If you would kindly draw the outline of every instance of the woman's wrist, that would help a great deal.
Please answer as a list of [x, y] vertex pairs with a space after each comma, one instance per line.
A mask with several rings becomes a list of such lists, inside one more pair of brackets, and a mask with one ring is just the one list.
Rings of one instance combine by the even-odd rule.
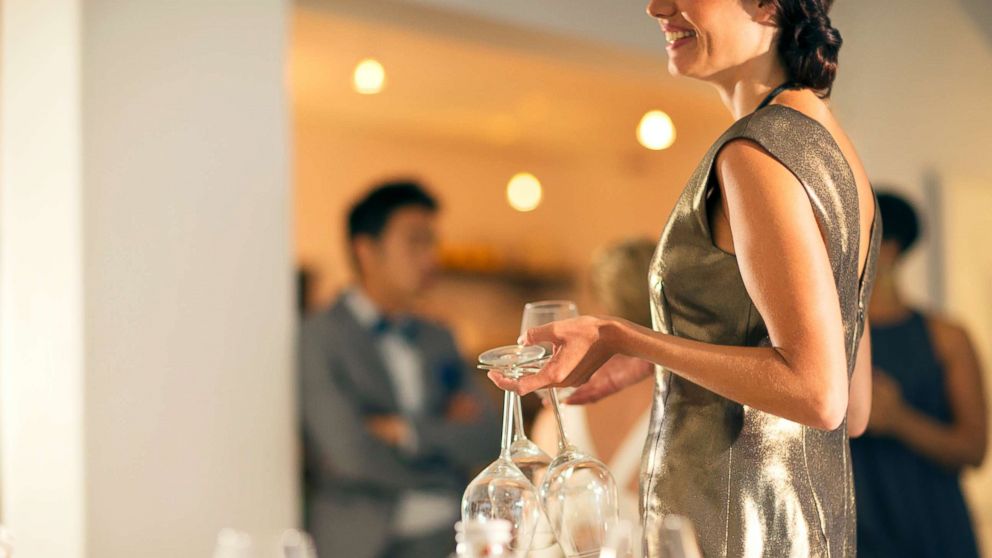
[[604, 342], [606, 347], [611, 354], [619, 354], [629, 356], [630, 345], [629, 341], [633, 330], [629, 322], [620, 318], [612, 317], [604, 317], [599, 327], [600, 339]]
[[899, 439], [905, 439], [907, 431], [912, 431], [915, 427], [915, 418], [913, 409], [909, 408], [906, 404], [902, 403], [893, 407], [890, 413], [890, 435]]

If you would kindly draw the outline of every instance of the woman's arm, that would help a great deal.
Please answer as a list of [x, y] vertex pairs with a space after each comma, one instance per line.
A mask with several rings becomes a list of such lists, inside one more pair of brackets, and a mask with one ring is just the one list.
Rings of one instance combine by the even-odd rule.
[[952, 410], [952, 423], [943, 423], [917, 411], [904, 402], [895, 381], [881, 373], [876, 381], [875, 397], [878, 403], [869, 425], [869, 430], [895, 437], [919, 453], [949, 469], [956, 470], [966, 466], [978, 467], [984, 459], [987, 442], [986, 403], [982, 379], [982, 371], [972, 344], [963, 328], [940, 319], [930, 319], [930, 326], [933, 342], [944, 367], [946, 395]]
[[744, 347], [722, 346], [661, 334], [619, 319], [586, 317], [555, 323], [528, 331], [528, 343], [554, 342], [555, 354], [540, 373], [515, 382], [491, 375], [500, 386], [526, 393], [547, 385], [577, 385], [583, 383], [613, 354], [620, 353], [652, 361], [728, 399], [816, 428], [836, 429], [847, 414], [849, 390], [842, 321], [834, 279], [823, 238], [804, 187], [790, 171], [755, 143], [736, 140], [724, 147], [717, 162], [724, 208], [732, 233], [732, 241], [745, 286], [768, 329], [771, 347]]

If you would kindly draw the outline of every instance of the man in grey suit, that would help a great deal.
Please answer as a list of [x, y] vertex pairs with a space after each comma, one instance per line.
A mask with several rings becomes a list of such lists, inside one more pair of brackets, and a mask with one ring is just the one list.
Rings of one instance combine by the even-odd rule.
[[499, 424], [492, 405], [461, 358], [450, 332], [440, 325], [413, 316], [409, 311], [436, 271], [436, 201], [415, 182], [393, 182], [375, 188], [352, 208], [348, 220], [348, 236], [358, 284], [345, 291], [328, 310], [306, 319], [301, 329], [299, 369], [306, 471], [307, 524], [322, 558], [443, 558], [453, 550], [453, 523], [457, 520], [461, 493], [473, 472], [494, 458], [498, 451]]

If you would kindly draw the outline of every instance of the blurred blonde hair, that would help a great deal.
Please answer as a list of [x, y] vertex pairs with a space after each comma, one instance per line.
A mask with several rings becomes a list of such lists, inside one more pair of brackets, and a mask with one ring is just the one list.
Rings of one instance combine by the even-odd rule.
[[602, 249], [594, 256], [590, 272], [590, 282], [593, 293], [606, 308], [609, 313], [647, 327], [652, 327], [649, 300], [648, 273], [656, 246], [655, 242], [646, 238], [637, 238], [622, 241]]

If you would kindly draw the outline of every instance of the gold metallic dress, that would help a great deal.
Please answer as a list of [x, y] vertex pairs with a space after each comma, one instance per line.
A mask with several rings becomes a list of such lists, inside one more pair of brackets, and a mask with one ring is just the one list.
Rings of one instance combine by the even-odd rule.
[[[651, 558], [663, 556], [656, 533], [664, 514], [675, 513], [688, 517], [694, 524], [705, 557], [847, 557], [855, 554], [855, 511], [847, 424], [831, 432], [813, 429], [724, 398], [659, 367], [651, 427], [643, 459], [641, 483], [646, 545]], [[727, 142], [741, 138], [757, 143], [795, 174], [805, 189], [825, 236], [842, 312], [849, 376], [853, 372], [857, 347], [864, 327], [864, 312], [872, 287], [879, 240], [879, 218], [872, 226], [868, 259], [859, 277], [859, 197], [852, 170], [829, 132], [814, 120], [786, 106], [769, 105], [736, 122], [707, 152], [677, 203], [662, 236], [650, 272], [651, 301], [655, 329], [668, 334], [720, 345], [770, 346], [767, 329], [746, 290], [735, 257], [714, 246], [708, 222], [707, 197], [717, 187], [713, 164], [719, 151]]]

